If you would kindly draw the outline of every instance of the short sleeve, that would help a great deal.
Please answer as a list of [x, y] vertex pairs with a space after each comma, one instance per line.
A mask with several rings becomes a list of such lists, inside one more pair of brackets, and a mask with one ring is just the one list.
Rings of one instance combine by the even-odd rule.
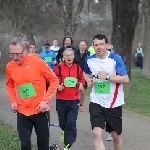
[[88, 57], [85, 61], [84, 66], [84, 71], [85, 73], [90, 75], [92, 72], [91, 72], [87, 62], [88, 62]]
[[116, 62], [116, 69], [115, 67], [117, 74], [123, 76], [123, 75], [127, 75], [127, 72], [126, 67], [121, 57], [121, 55], [120, 57], [117, 53], [115, 57], [117, 58], [115, 58]]

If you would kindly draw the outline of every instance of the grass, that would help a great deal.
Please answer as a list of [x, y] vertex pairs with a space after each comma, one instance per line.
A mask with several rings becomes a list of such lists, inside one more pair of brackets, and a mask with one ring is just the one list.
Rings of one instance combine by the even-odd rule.
[[[131, 86], [132, 86], [130, 90], [125, 90], [125, 105], [123, 105], [123, 108], [130, 111], [143, 115], [150, 117], [150, 95], [149, 97], [150, 91], [149, 92], [150, 86], [150, 80], [143, 77], [141, 71], [133, 70], [131, 76]], [[89, 96], [91, 89], [87, 89], [86, 93], [88, 97]]]
[[1, 121], [0, 122], [0, 150], [18, 150], [20, 149], [19, 142], [16, 132], [6, 125]]
[[[1, 121], [0, 122], [0, 150], [20, 150], [21, 148], [20, 149], [20, 144], [17, 133], [12, 128], [5, 124]], [[34, 145], [33, 147], [32, 145], [32, 150], [37, 150]]]

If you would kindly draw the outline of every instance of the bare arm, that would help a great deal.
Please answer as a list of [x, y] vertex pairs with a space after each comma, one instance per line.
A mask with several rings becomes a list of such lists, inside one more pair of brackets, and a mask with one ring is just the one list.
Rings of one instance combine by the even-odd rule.
[[84, 72], [83, 71], [83, 76], [86, 81], [86, 82], [90, 79], [92, 79], [92, 75], [87, 74]]
[[[120, 83], [125, 84], [129, 82], [129, 80], [128, 75], [121, 75], [123, 76], [119, 75], [110, 75], [108, 80], [111, 82], [118, 83]], [[98, 74], [98, 78], [101, 79], [106, 80], [107, 76], [107, 74], [103, 71], [99, 71]]]
[[109, 81], [117, 83], [121, 83], [124, 84], [129, 83], [129, 79], [128, 75], [121, 76], [119, 75], [110, 75]]

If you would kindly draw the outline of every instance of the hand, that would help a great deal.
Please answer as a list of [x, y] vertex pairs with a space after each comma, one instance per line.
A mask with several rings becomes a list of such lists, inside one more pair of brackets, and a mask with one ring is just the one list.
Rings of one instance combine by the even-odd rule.
[[87, 82], [87, 86], [89, 87], [93, 87], [93, 79], [88, 79]]
[[11, 108], [14, 113], [16, 113], [18, 110], [18, 104], [16, 103], [12, 103]]
[[82, 84], [83, 83], [79, 83], [79, 90], [83, 91], [83, 87], [84, 88]]
[[102, 79], [105, 80], [107, 75], [104, 71], [98, 71], [98, 79]]
[[47, 110], [48, 106], [48, 103], [45, 101], [41, 101], [39, 105], [38, 106], [39, 111], [43, 113]]
[[62, 91], [64, 88], [63, 83], [60, 83], [62, 84], [58, 86], [58, 91]]

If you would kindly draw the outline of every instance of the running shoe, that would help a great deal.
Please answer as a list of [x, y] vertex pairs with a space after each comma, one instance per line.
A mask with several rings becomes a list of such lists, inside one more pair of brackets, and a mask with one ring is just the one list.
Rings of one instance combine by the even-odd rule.
[[65, 149], [63, 150], [69, 150], [68, 146], [69, 148], [69, 144], [63, 148]]
[[62, 132], [60, 136], [60, 142], [63, 143], [64, 143], [64, 132]]
[[106, 141], [112, 141], [113, 139], [111, 135], [111, 133], [109, 133], [107, 139], [106, 137]]

